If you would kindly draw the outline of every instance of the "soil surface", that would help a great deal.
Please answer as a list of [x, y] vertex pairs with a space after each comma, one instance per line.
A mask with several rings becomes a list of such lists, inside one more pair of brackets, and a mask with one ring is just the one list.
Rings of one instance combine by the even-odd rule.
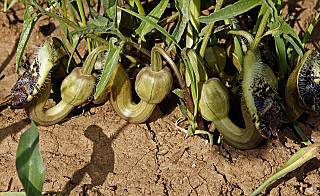
[[[278, 138], [252, 150], [237, 150], [224, 143], [220, 145], [210, 146], [205, 139], [198, 137], [188, 137], [175, 127], [175, 121], [182, 115], [175, 105], [162, 119], [156, 116], [149, 123], [141, 124], [130, 124], [116, 115], [108, 101], [104, 105], [72, 113], [67, 120], [57, 125], [46, 127], [40, 126], [40, 146], [46, 169], [44, 190], [47, 195], [248, 195], [264, 180], [270, 176], [294, 153], [302, 146], [298, 137], [289, 128], [281, 130]], [[0, 111], [0, 191], [22, 191], [22, 186], [18, 179], [15, 167], [16, 151], [20, 135], [30, 126], [30, 122], [24, 110], [14, 110], [9, 108]], [[17, 78], [15, 71], [14, 60], [15, 46], [22, 27], [22, 10], [19, 6], [7, 15], [0, 13], [0, 71], [0, 100], [4, 100]], [[302, 167], [286, 176], [267, 189], [266, 194], [275, 195], [320, 195], [320, 160], [313, 159]], [[300, 1], [297, 6], [289, 5], [289, 13], [294, 11], [293, 15], [296, 20], [295, 29], [299, 31], [305, 29], [312, 16], [319, 7], [319, 2], [314, 0]], [[27, 54], [31, 54], [44, 40], [48, 39], [45, 32], [52, 31], [51, 36], [59, 33], [59, 25], [44, 17], [35, 29], [27, 49]], [[319, 118], [307, 118], [301, 125], [313, 142], [320, 142]], [[319, 30], [313, 37], [313, 45], [319, 47]]]

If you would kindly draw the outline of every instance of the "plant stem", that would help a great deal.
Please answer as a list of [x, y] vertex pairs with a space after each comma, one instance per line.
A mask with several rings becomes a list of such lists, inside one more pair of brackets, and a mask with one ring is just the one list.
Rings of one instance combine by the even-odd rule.
[[8, 5], [8, 1], [7, 3], [8, 0], [4, 0], [3, 11], [5, 14], [7, 11]]
[[[203, 40], [202, 43], [199, 54], [203, 59], [205, 52], [206, 48], [211, 34], [215, 23], [213, 22], [209, 24], [205, 27], [207, 30]], [[219, 10], [221, 9], [219, 8], [221, 8], [224, 1], [225, 0], [217, 0], [216, 7], [215, 5], [215, 10], [214, 10], [215, 12]]]
[[248, 42], [250, 46], [253, 45], [254, 39], [252, 35], [246, 31], [242, 30], [232, 30], [228, 31], [228, 34], [241, 36], [245, 38]]
[[135, 3], [137, 7], [138, 11], [139, 14], [143, 16], [145, 16], [146, 15], [143, 7], [140, 1], [141, 0], [134, 0]]
[[85, 27], [86, 25], [87, 24], [85, 15], [83, 5], [82, 0], [76, 0], [79, 12], [80, 12], [81, 24], [80, 26]]
[[304, 145], [305, 144], [307, 146], [312, 144], [311, 142], [304, 133], [299, 126], [297, 122], [295, 122], [294, 121], [293, 126], [296, 132], [300, 137]]
[[249, 195], [251, 196], [255, 196], [262, 192], [265, 189], [279, 179], [283, 177], [289, 173], [300, 167], [308, 161], [320, 154], [320, 143], [315, 143], [303, 148], [299, 150], [293, 155], [291, 157], [277, 172], [262, 183], [254, 192]]
[[66, 0], [62, 0], [63, 16], [66, 17], [67, 17], [67, 13]]
[[79, 30], [79, 28], [78, 24], [66, 18], [62, 17], [58, 15], [45, 10], [45, 9], [41, 7], [38, 3], [28, 3], [28, 2], [27, 0], [27, 4], [32, 6], [38, 10], [45, 15], [46, 15], [52, 18], [63, 21], [64, 22], [76, 30]]
[[108, 46], [104, 45], [102, 45], [96, 48], [90, 53], [89, 54], [86, 60], [83, 65], [82, 69], [82, 73], [86, 75], [91, 75], [91, 73], [93, 69], [95, 63], [98, 55], [102, 52], [108, 49]]
[[183, 95], [183, 100], [185, 101], [187, 109], [192, 112], [193, 112], [194, 104], [188, 88], [179, 71], [177, 66], [168, 54], [162, 48], [158, 47], [154, 47], [153, 49], [161, 54], [163, 58], [165, 58], [167, 62], [168, 62], [174, 73], [177, 78], [179, 84], [181, 89], [182, 89]]
[[165, 26], [165, 25], [174, 21], [179, 17], [179, 12], [177, 12], [175, 13], [170, 16], [166, 18], [161, 21], [160, 22], [161, 26]]
[[161, 53], [158, 51], [161, 50], [156, 48], [159, 48], [155, 46], [155, 47], [152, 48], [151, 53], [151, 64], [150, 66], [153, 71], [157, 72], [161, 70], [162, 68], [162, 64]]
[[156, 47], [153, 47], [152, 51], [157, 52], [162, 55], [163, 59], [164, 57], [165, 59], [169, 64], [177, 78], [180, 86], [182, 89], [186, 86], [184, 81], [181, 76], [179, 71], [175, 63], [174, 62], [164, 49], [160, 48], [162, 47], [154, 46]]
[[259, 11], [255, 25], [253, 28], [252, 33], [255, 34], [256, 34], [261, 22], [262, 18], [264, 14], [262, 7], [261, 7], [260, 11]]
[[253, 39], [252, 49], [255, 50], [257, 49], [262, 38], [262, 36], [266, 27], [270, 14], [270, 12], [265, 4], [263, 2], [261, 9], [262, 11], [260, 12], [264, 13], [264, 14], [256, 34], [254, 40]]
[[[82, 0], [76, 0], [79, 12], [80, 12], [81, 23], [80, 24], [81, 27], [85, 27], [87, 26], [87, 22], [85, 14]], [[89, 53], [91, 52], [91, 41], [88, 37], [87, 39], [87, 45]]]
[[133, 41], [129, 38], [124, 38], [122, 39], [126, 42], [125, 43], [130, 45], [138, 50], [144, 54], [149, 57], [151, 57], [151, 56], [150, 52], [146, 49], [142, 47], [140, 47], [142, 46]]

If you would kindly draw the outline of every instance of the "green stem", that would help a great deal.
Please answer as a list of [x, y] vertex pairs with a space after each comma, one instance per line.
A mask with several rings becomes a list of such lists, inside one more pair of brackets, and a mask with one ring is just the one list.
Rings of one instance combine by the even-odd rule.
[[56, 19], [60, 21], [62, 21], [70, 26], [76, 30], [80, 30], [78, 24], [68, 19], [58, 15], [45, 10], [46, 9], [42, 8], [38, 3], [31, 2], [33, 3], [28, 3], [28, 0], [27, 3], [35, 8], [45, 15], [46, 15], [52, 18]]
[[318, 155], [319, 155], [320, 149], [320, 143], [315, 143], [303, 148], [302, 148], [293, 155], [292, 156], [282, 167], [282, 168], [273, 175], [263, 182], [254, 192], [249, 195], [251, 196], [255, 196], [262, 192], [265, 189], [279, 179], [283, 177], [287, 174], [295, 170], [300, 167], [308, 161], [314, 158]]
[[65, 17], [69, 17], [67, 15], [67, 11], [66, 0], [62, 0], [63, 16]]
[[86, 75], [91, 75], [91, 73], [95, 64], [97, 57], [100, 53], [108, 49], [108, 46], [104, 45], [102, 45], [98, 47], [93, 50], [88, 56], [83, 65], [82, 69], [82, 73]]
[[261, 7], [258, 15], [256, 23], [252, 31], [253, 34], [256, 34], [261, 22], [262, 18], [264, 14], [264, 12], [265, 10]]
[[[151, 57], [150, 51], [144, 48], [140, 45], [135, 42], [134, 43], [131, 39], [124, 36], [118, 33], [114, 33], [110, 32], [109, 33], [117, 36], [127, 44], [135, 48], [141, 52], [148, 57]], [[95, 40], [105, 45], [108, 45], [108, 40], [106, 40], [94, 34], [87, 34], [85, 36]]]
[[5, 14], [7, 11], [8, 5], [8, 1], [7, 3], [8, 0], [4, 0], [3, 11]]
[[137, 5], [138, 12], [140, 15], [145, 16], [146, 15], [143, 7], [140, 1], [141, 0], [134, 0], [136, 7]]
[[[76, 0], [79, 12], [80, 12], [81, 23], [80, 24], [81, 27], [86, 27], [87, 25], [87, 20], [85, 14], [82, 0]], [[88, 51], [91, 52], [91, 41], [88, 37], [87, 39], [87, 43]]]
[[84, 11], [82, 0], [76, 0], [79, 12], [80, 12], [81, 24], [80, 26], [83, 27], [85, 27], [87, 23], [86, 18]]
[[183, 100], [185, 101], [187, 108], [189, 111], [193, 111], [194, 105], [192, 99], [192, 98], [186, 84], [181, 75], [177, 66], [168, 54], [161, 48], [156, 46], [152, 48], [154, 49], [152, 50], [159, 52], [162, 56], [168, 62], [174, 73], [177, 78], [179, 84], [181, 89], [182, 89], [183, 95]]
[[150, 66], [153, 71], [157, 72], [161, 70], [162, 68], [162, 60], [161, 55], [159, 51], [160, 51], [159, 47], [156, 47], [156, 46], [152, 48], [151, 53], [151, 64]]
[[151, 57], [151, 56], [150, 52], [146, 49], [142, 47], [140, 47], [142, 46], [133, 41], [129, 38], [127, 38], [123, 36], [119, 38], [122, 39], [124, 42], [125, 40], [125, 43], [130, 45], [138, 50], [144, 54], [149, 57]]
[[212, 145], [213, 145], [214, 139], [213, 138], [213, 134], [209, 132], [204, 130], [200, 130], [196, 129], [194, 132], [195, 135], [207, 135], [209, 140], [209, 144]]
[[296, 132], [300, 137], [304, 145], [305, 144], [307, 146], [312, 144], [311, 142], [301, 129], [296, 121], [295, 123], [294, 121], [293, 125]]
[[[214, 22], [209, 24], [205, 27], [207, 31], [206, 32], [203, 40], [202, 43], [199, 54], [203, 59], [205, 52], [206, 48], [211, 34], [215, 23]], [[220, 10], [221, 6], [222, 7], [224, 0], [217, 0], [216, 7], [215, 5], [215, 10], [214, 10], [215, 12], [219, 10]]]
[[160, 47], [156, 46], [151, 49], [155, 52], [157, 52], [162, 55], [162, 57], [166, 59], [166, 60], [169, 64], [177, 78], [180, 86], [182, 89], [186, 88], [186, 85], [184, 81], [181, 76], [177, 66], [176, 65], [169, 55]]
[[270, 15], [270, 12], [266, 5], [263, 3], [261, 8], [262, 12], [263, 14], [264, 12], [263, 18], [262, 18], [258, 29], [256, 34], [252, 45], [252, 49], [255, 50], [257, 49], [261, 40], [265, 29]]
[[228, 34], [240, 36], [244, 37], [248, 42], [250, 46], [253, 45], [254, 39], [252, 35], [246, 31], [242, 30], [231, 30], [227, 32], [229, 33]]

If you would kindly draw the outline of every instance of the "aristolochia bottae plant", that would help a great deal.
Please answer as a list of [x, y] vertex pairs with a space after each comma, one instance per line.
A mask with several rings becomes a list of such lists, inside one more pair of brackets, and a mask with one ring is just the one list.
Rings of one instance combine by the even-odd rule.
[[[164, 100], [172, 90], [180, 99], [179, 105], [183, 117], [177, 120], [177, 127], [189, 135], [204, 134], [212, 144], [221, 140], [239, 149], [247, 149], [256, 147], [264, 140], [277, 137], [278, 130], [289, 122], [296, 122], [303, 111], [316, 115], [319, 109], [319, 53], [315, 51], [304, 52], [304, 45], [310, 36], [304, 36], [301, 40], [281, 14], [282, 0], [239, 0], [232, 4], [221, 0], [217, 0], [212, 10], [210, 1], [175, 0], [173, 8], [168, 0], [162, 0], [155, 4], [138, 0], [118, 1], [46, 1], [42, 3], [34, 0], [25, 0], [24, 24], [16, 55], [16, 69], [20, 70], [20, 60], [36, 22], [45, 15], [59, 21], [63, 33], [60, 39], [54, 38], [52, 42], [47, 42], [37, 50], [34, 61], [21, 75], [12, 89], [10, 97], [1, 105], [8, 104], [15, 108], [25, 108], [30, 118], [40, 125], [52, 125], [60, 122], [76, 108], [88, 103], [102, 104], [108, 99], [117, 114], [131, 123], [142, 123], [148, 120], [157, 105]], [[298, 151], [272, 179], [267, 181], [253, 194], [256, 194], [272, 182], [300, 166], [318, 153], [318, 144], [313, 144]], [[258, 11], [256, 23], [253, 27], [240, 25], [237, 16], [242, 15], [244, 19], [249, 11], [255, 13], [254, 8]], [[275, 48], [266, 49], [276, 58], [277, 65], [272, 66], [267, 60], [266, 51], [259, 48], [268, 45], [272, 41]], [[59, 97], [56, 105], [46, 106], [52, 90], [55, 97]], [[236, 108], [231, 104], [231, 100], [237, 101], [241, 115], [231, 118]], [[214, 137], [208, 125], [222, 133], [218, 140]], [[80, 41], [86, 43], [86, 53], [80, 53], [78, 49]], [[290, 65], [299, 62], [287, 81]], [[307, 31], [310, 35], [316, 22], [312, 22]], [[135, 79], [134, 88], [130, 87], [132, 75]], [[187, 125], [182, 127], [180, 122], [187, 120]], [[318, 21], [319, 13], [313, 18]], [[303, 131], [297, 131], [304, 138]], [[138, 97], [138, 102], [134, 101], [134, 96]]]

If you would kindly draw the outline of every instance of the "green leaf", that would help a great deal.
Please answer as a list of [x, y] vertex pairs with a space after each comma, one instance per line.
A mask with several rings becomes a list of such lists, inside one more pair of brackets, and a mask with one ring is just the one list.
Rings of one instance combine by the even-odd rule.
[[273, 17], [273, 18], [277, 18], [278, 16], [278, 11], [273, 1], [275, 0], [264, 0], [265, 5], [267, 6], [269, 10]]
[[39, 136], [38, 129], [33, 121], [32, 126], [26, 131], [21, 135], [17, 150], [16, 167], [19, 178], [22, 184], [27, 195], [34, 196], [40, 196], [42, 192], [43, 185], [45, 176], [45, 170], [44, 165], [39, 149]]
[[[161, 0], [158, 4], [146, 17], [155, 23], [157, 23], [159, 19], [162, 15], [166, 8], [168, 4], [169, 0]], [[136, 29], [135, 33], [139, 35], [139, 42], [144, 41], [146, 41], [144, 37], [147, 33], [148, 33], [154, 28], [153, 25], [146, 21], [142, 21], [142, 22], [138, 28]]]
[[300, 56], [302, 57], [303, 55], [303, 48], [301, 44], [300, 39], [299, 41], [291, 37], [290, 35], [285, 34], [283, 35], [284, 39], [285, 39], [293, 46], [295, 50], [299, 55]]
[[72, 15], [72, 18], [75, 22], [79, 16], [80, 19], [80, 12], [78, 8], [77, 3], [76, 1], [66, 1], [69, 2], [68, 5], [70, 11]]
[[262, 4], [262, 0], [240, 0], [232, 4], [227, 6], [213, 13], [208, 16], [203, 16], [199, 17], [199, 21], [202, 23], [210, 23], [214, 22], [231, 18], [237, 16], [246, 12], [252, 9], [257, 6], [261, 5]]
[[28, 42], [34, 26], [39, 18], [39, 15], [35, 14], [29, 15], [32, 10], [32, 6], [27, 6], [27, 7], [24, 12], [24, 21], [22, 30], [16, 53], [16, 71], [18, 71], [20, 67], [20, 61], [23, 54], [26, 46]]
[[70, 33], [70, 35], [82, 34], [97, 33], [106, 33], [113, 29], [113, 25], [112, 27], [111, 23], [102, 26], [98, 26], [102, 24], [95, 23], [98, 21], [95, 21], [94, 19], [88, 23], [87, 26], [81, 27], [78, 28]]
[[194, 111], [193, 115], [195, 116], [197, 115], [199, 99], [199, 91], [200, 83], [206, 80], [207, 80], [208, 77], [205, 70], [203, 61], [202, 60], [193, 49], [183, 49], [181, 54], [183, 62], [186, 67], [187, 72], [186, 76], [186, 82], [188, 86], [188, 82], [187, 80], [189, 80], [191, 87], [191, 94], [194, 105]]
[[130, 10], [129, 10], [122, 8], [118, 8], [138, 18], [143, 21], [145, 21], [149, 23], [149, 25], [153, 26], [153, 28], [157, 29], [157, 30], [169, 39], [180, 49], [181, 49], [181, 48], [178, 43], [173, 36], [169, 34], [166, 30], [154, 22], [150, 19], [144, 16], [142, 16]]
[[251, 195], [252, 196], [258, 195], [260, 193], [266, 188], [270, 185], [290, 172], [291, 172], [300, 167], [308, 161], [315, 157], [319, 155], [320, 151], [320, 143], [315, 143], [303, 148], [302, 148], [295, 153], [276, 173], [262, 183]]
[[109, 50], [107, 58], [104, 64], [104, 65], [101, 77], [96, 87], [96, 90], [94, 96], [95, 99], [98, 99], [102, 94], [105, 90], [112, 74], [115, 68], [119, 62], [118, 62], [120, 57], [120, 53], [122, 49], [123, 45], [123, 43], [120, 44], [120, 46], [116, 46], [116, 44], [115, 44], [117, 40], [115, 38], [111, 38], [109, 42]]
[[[177, 11], [178, 9], [179, 16], [179, 20], [172, 34], [172, 35], [178, 43], [179, 42], [184, 32], [189, 20], [189, 8], [190, 0], [175, 0], [175, 4]], [[169, 50], [171, 49], [173, 45], [171, 41], [167, 38], [166, 42], [167, 42], [169, 46]]]
[[106, 17], [99, 15], [99, 13], [97, 11], [90, 7], [90, 12], [93, 17], [93, 19], [89, 20], [89, 23], [92, 23], [96, 25], [97, 26], [105, 26], [109, 23], [109, 19]]
[[182, 89], [177, 89], [179, 88], [175, 89], [172, 91], [175, 95], [177, 95], [181, 100], [183, 97], [183, 93]]
[[106, 11], [107, 15], [112, 22], [116, 22], [117, 14], [117, 0], [108, 0], [107, 7]]
[[280, 79], [282, 79], [283, 80], [287, 73], [288, 69], [287, 55], [284, 40], [279, 37], [276, 37], [274, 38], [275, 42], [276, 50], [278, 61], [279, 67], [279, 71]]
[[315, 27], [319, 21], [320, 13], [319, 11], [318, 13], [316, 13], [312, 19], [310, 24], [309, 25], [307, 29], [307, 31], [304, 36], [302, 40], [302, 43], [305, 44], [308, 42], [311, 37], [312, 34], [315, 28]]
[[191, 121], [194, 120], [194, 116], [193, 115], [187, 108], [183, 100], [183, 99], [180, 98], [179, 100], [180, 104], [178, 105], [181, 112], [183, 116], [187, 119]]
[[281, 35], [292, 45], [298, 54], [303, 56], [303, 45], [299, 37], [289, 24], [286, 23], [282, 18], [283, 17], [276, 17], [275, 20], [277, 21], [270, 23], [270, 29], [265, 35], [271, 34], [275, 37], [277, 37]]

